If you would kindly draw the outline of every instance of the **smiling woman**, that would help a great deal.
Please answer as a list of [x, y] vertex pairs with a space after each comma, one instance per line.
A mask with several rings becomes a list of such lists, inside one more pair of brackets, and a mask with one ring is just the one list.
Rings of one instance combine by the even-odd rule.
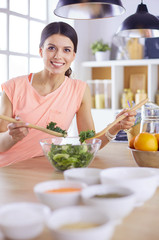
[[[88, 88], [84, 82], [70, 78], [70, 66], [75, 57], [78, 39], [75, 30], [68, 24], [61, 22], [56, 22], [48, 24], [42, 31], [39, 48], [39, 52], [44, 64], [44, 68], [42, 71], [35, 73], [30, 73], [29, 76], [21, 76], [11, 79], [2, 85], [3, 92], [2, 99], [3, 108], [1, 108], [1, 114], [11, 117], [17, 117], [25, 122], [33, 123], [45, 127], [52, 121], [57, 123], [60, 128], [67, 130], [69, 127], [76, 113], [78, 113], [79, 123], [79, 129], [81, 130], [94, 129], [93, 121], [90, 112], [90, 94]], [[39, 132], [33, 129], [29, 130], [26, 124], [20, 123], [9, 124], [1, 119], [0, 130], [0, 166], [4, 166], [11, 163], [24, 160], [36, 156], [43, 155], [41, 148], [39, 143], [40, 139], [47, 138], [47, 134]], [[86, 123], [83, 128], [81, 123], [80, 123], [83, 119]]]
[[[3, 84], [2, 85], [3, 92], [2, 97], [2, 106], [0, 109], [0, 114], [10, 117], [22, 120], [18, 122], [8, 124], [5, 120], [0, 120], [0, 166], [4, 166], [16, 162], [26, 160], [33, 157], [43, 155], [43, 153], [39, 143], [40, 139], [48, 138], [48, 134], [32, 129], [28, 129], [28, 123], [45, 127], [52, 121], [56, 123], [62, 129], [67, 131], [75, 115], [76, 115], [78, 130], [79, 132], [83, 131], [94, 130], [94, 125], [91, 113], [91, 96], [89, 88], [87, 84], [80, 80], [71, 78], [71, 72], [70, 67], [76, 55], [78, 39], [76, 32], [69, 24], [62, 22], [54, 22], [47, 25], [42, 31], [39, 48], [39, 53], [43, 61], [43, 69], [42, 71], [21, 76], [11, 79]], [[125, 118], [110, 129], [110, 134], [116, 134], [122, 127], [128, 129], [133, 125], [135, 120], [134, 117], [137, 112], [126, 113], [125, 110], [117, 116], [124, 114]], [[107, 137], [103, 134], [101, 137], [102, 143], [102, 147], [106, 145], [109, 141]]]

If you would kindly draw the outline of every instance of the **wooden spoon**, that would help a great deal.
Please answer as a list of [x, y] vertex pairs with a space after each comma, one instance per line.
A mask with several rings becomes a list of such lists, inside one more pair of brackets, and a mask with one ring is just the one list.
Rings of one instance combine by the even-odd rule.
[[[46, 128], [31, 124], [28, 124], [26, 127], [35, 129], [52, 135], [60, 137], [64, 137], [65, 136], [61, 133], [60, 133], [47, 129]], [[103, 135], [104, 134], [117, 123], [126, 117], [127, 116], [121, 115], [104, 129], [100, 132], [96, 133], [94, 137], [88, 139], [90, 139], [97, 138]], [[148, 100], [148, 98], [147, 98], [143, 100], [138, 104], [133, 107], [129, 110], [127, 112], [135, 111], [136, 110], [146, 103]], [[16, 119], [12, 118], [9, 117], [4, 115], [0, 115], [0, 119], [6, 120], [7, 121], [13, 123], [19, 122], [24, 123], [23, 121], [17, 121]]]
[[[90, 139], [97, 138], [103, 135], [111, 128], [120, 121], [122, 120], [127, 116], [122, 115], [120, 116], [116, 119], [104, 129], [101, 131], [97, 133], [96, 133], [94, 137], [88, 139]], [[128, 113], [132, 111], [134, 111], [138, 109], [147, 102], [148, 102], [148, 98], [147, 98], [143, 100], [133, 107], [131, 108], [127, 111]]]
[[[60, 137], [64, 137], [65, 136], [61, 133], [50, 130], [40, 126], [34, 125], [29, 123], [26, 127], [35, 129], [49, 134]], [[2, 119], [11, 123], [15, 123], [19, 122], [20, 123], [24, 123], [23, 121], [19, 121], [13, 118], [7, 117], [9, 116], [1, 115], [0, 114], [0, 119]]]

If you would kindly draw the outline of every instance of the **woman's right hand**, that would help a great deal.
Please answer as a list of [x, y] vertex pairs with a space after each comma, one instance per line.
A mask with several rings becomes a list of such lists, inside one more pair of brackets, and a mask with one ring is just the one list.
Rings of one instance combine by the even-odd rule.
[[[7, 121], [0, 119], [0, 153], [2, 153], [12, 148], [14, 145], [15, 144], [20, 141], [25, 137], [26, 137], [29, 131], [27, 124], [17, 120], [20, 120], [19, 116], [15, 116], [17, 117], [15, 118], [17, 121], [16, 123], [8, 123]], [[12, 118], [13, 116], [13, 108], [12, 104], [10, 100], [6, 94], [4, 90], [2, 93], [1, 99], [0, 114], [0, 115], [4, 115]]]
[[7, 125], [9, 134], [12, 138], [15, 143], [19, 142], [20, 141], [25, 137], [28, 135], [29, 131], [29, 130], [26, 123], [18, 122], [17, 120], [17, 123], [11, 123]]

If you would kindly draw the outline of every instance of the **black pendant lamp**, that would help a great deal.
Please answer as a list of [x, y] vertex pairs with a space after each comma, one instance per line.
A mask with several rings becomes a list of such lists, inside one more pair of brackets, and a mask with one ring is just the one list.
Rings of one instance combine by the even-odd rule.
[[159, 37], [159, 19], [155, 16], [149, 13], [146, 5], [141, 1], [141, 4], [138, 5], [136, 13], [132, 15], [125, 19], [121, 26], [119, 28], [117, 32], [117, 35], [122, 37], [137, 38], [152, 38]]
[[59, 1], [55, 10], [54, 9], [54, 14], [60, 17], [72, 19], [96, 19], [112, 17], [120, 15], [125, 12], [125, 10], [120, 0], [59, 0]]

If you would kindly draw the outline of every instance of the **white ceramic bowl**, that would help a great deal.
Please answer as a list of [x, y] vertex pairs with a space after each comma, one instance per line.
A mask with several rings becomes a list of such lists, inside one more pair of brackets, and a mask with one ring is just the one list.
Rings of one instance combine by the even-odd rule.
[[[83, 203], [86, 205], [94, 206], [98, 207], [101, 211], [105, 212], [111, 220], [119, 219], [119, 220], [123, 218], [129, 214], [134, 208], [136, 203], [136, 195], [133, 191], [128, 188], [120, 187], [121, 186], [104, 185], [100, 184], [102, 185], [96, 185], [87, 187], [87, 188], [82, 190], [81, 194]], [[110, 195], [116, 195], [116, 197], [96, 197], [102, 195]]]
[[34, 238], [41, 234], [43, 230], [45, 221], [46, 221], [49, 216], [51, 212], [49, 208], [46, 206], [42, 204], [36, 203], [23, 202], [19, 202], [17, 203], [13, 203], [4, 205], [0, 207], [0, 226], [5, 237], [16, 240], [21, 240], [25, 239], [25, 240]]
[[[110, 221], [108, 217], [102, 212], [98, 209], [93, 207], [83, 206], [78, 206], [74, 207], [69, 207], [57, 210], [54, 211], [50, 217], [47, 223], [48, 228], [50, 229], [55, 240], [107, 240], [111, 238], [113, 234], [116, 222], [114, 221]], [[86, 229], [80, 229], [80, 228], [72, 230], [68, 229], [67, 230], [61, 229], [62, 226], [72, 224], [78, 224], [76, 223], [80, 223], [87, 224], [85, 223], [93, 224], [97, 224], [100, 226], [96, 226], [92, 228]]]
[[116, 168], [111, 168], [105, 169], [101, 171], [100, 176], [102, 184], [111, 184], [118, 185], [129, 188], [136, 193], [137, 200], [137, 204], [135, 205], [141, 205], [146, 201], [152, 197], [156, 190], [157, 186], [157, 173], [149, 168], [131, 167], [114, 167]]
[[64, 173], [64, 178], [67, 180], [72, 180], [81, 181], [89, 185], [99, 184], [100, 182], [100, 175], [101, 169], [95, 168], [75, 168], [73, 169], [65, 170]]
[[40, 184], [35, 185], [34, 190], [34, 192], [37, 197], [40, 201], [48, 206], [53, 210], [59, 208], [68, 206], [77, 205], [80, 203], [81, 199], [81, 195], [80, 193], [81, 191], [68, 192], [52, 193], [47, 193], [46, 191], [54, 189], [67, 188], [77, 188], [82, 189], [86, 187], [87, 186], [85, 183], [72, 181], [62, 180], [51, 180], [53, 181], [49, 181], [38, 183]]

